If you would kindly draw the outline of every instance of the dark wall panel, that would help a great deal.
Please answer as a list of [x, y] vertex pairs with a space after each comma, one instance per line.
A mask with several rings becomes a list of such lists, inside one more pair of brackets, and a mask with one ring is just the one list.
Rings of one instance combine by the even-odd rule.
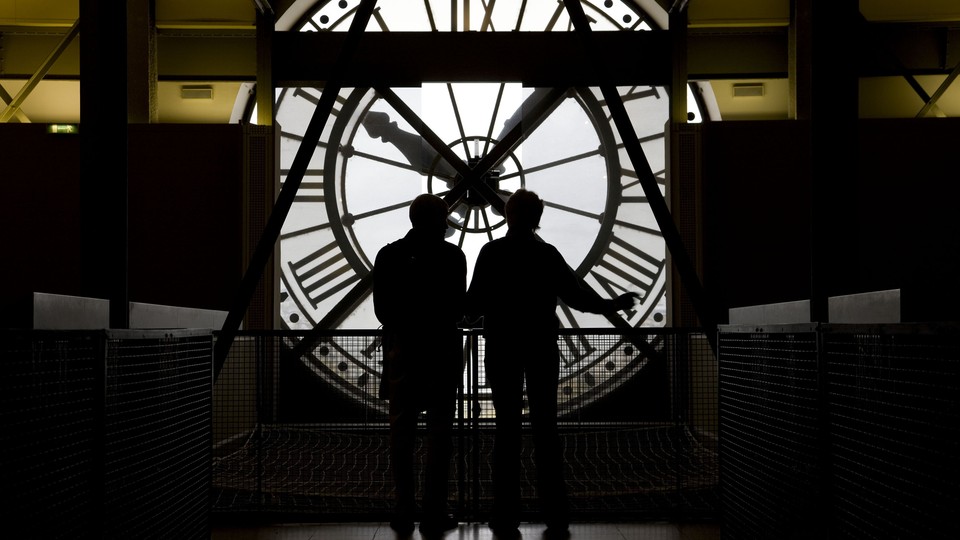
[[753, 122], [716, 122], [704, 125], [703, 173], [704, 199], [704, 284], [714, 295], [724, 316], [727, 308], [804, 299], [809, 296], [810, 245], [810, 192], [808, 179], [806, 124], [790, 121], [757, 121]]
[[[129, 296], [131, 301], [210, 309], [227, 310], [243, 271], [241, 252], [243, 133], [240, 125], [160, 125], [131, 125], [129, 141], [129, 218], [130, 236], [129, 259]], [[0, 173], [4, 191], [0, 199], [0, 233], [3, 239], [0, 277], [0, 327], [29, 327], [31, 294], [37, 292], [83, 296], [81, 278], [80, 135], [48, 134], [44, 124], [1, 124], [0, 143], [6, 158]]]
[[81, 286], [80, 261], [81, 238], [80, 193], [80, 137], [74, 134], [48, 134], [43, 124], [0, 124], [0, 145], [4, 158], [0, 173], [0, 181], [3, 187], [0, 196], [0, 254], [0, 327], [25, 327], [30, 324], [29, 311], [30, 294], [34, 291], [58, 294], [79, 295]]
[[960, 220], [957, 215], [960, 187], [955, 156], [960, 145], [960, 118], [930, 118], [911, 120], [865, 120], [860, 123], [860, 180], [857, 241], [858, 247], [858, 277], [863, 291], [902, 288], [902, 314], [905, 321], [960, 320], [956, 310], [960, 295], [957, 277], [960, 273]]
[[132, 301], [210, 309], [228, 310], [243, 273], [241, 254], [242, 236], [242, 189], [243, 159], [242, 130], [239, 125], [186, 125], [162, 124], [131, 126], [129, 170], [130, 186], [130, 297]]
[[[227, 309], [243, 272], [241, 248], [242, 223], [243, 127], [238, 125], [185, 125], [161, 124], [130, 126], [130, 300], [209, 309]], [[722, 314], [730, 307], [808, 299], [811, 225], [807, 125], [796, 120], [705, 123], [703, 133], [704, 233], [704, 283], [715, 295]], [[960, 236], [953, 206], [960, 193], [951, 156], [960, 143], [960, 119], [861, 120], [860, 141], [851, 143], [851, 158], [858, 161], [857, 225], [850, 248], [857, 253], [857, 292], [902, 288], [904, 320], [957, 320], [953, 310], [960, 296], [953, 277], [960, 274]], [[0, 229], [3, 235], [4, 264], [0, 266], [0, 326], [29, 326], [29, 296], [33, 291], [80, 295], [80, 137], [48, 134], [44, 125], [7, 124], [0, 126], [0, 145], [16, 158], [6, 160], [0, 173], [5, 191], [0, 200]]]
[[[955, 164], [950, 158], [960, 146], [960, 119], [915, 119], [861, 120], [858, 141], [851, 141], [849, 156], [857, 161], [856, 204], [849, 208], [855, 230], [835, 232], [848, 240], [855, 261], [853, 293], [901, 288], [903, 321], [959, 320], [954, 308], [960, 300], [960, 287], [956, 287], [955, 276], [960, 274], [960, 223], [956, 216], [956, 202], [960, 197]], [[703, 146], [704, 223], [704, 284], [715, 294], [722, 314], [732, 307], [808, 299], [810, 287], [811, 174], [830, 175], [831, 171], [809, 171], [807, 124], [795, 121], [751, 121], [705, 123]], [[840, 274], [848, 269], [834, 268]]]

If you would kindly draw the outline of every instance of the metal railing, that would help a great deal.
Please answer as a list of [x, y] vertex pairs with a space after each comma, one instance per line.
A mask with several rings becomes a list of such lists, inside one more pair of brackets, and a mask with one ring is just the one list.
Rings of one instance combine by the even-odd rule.
[[960, 504], [957, 488], [960, 474], [960, 325], [905, 323], [901, 325], [804, 324], [720, 328], [719, 341], [721, 475], [724, 536], [733, 539], [798, 537], [811, 538], [960, 538], [956, 512]]
[[[394, 501], [389, 467], [387, 402], [377, 397], [382, 356], [378, 331], [332, 331], [318, 337], [302, 356], [291, 354], [306, 332], [284, 331], [238, 333], [214, 386], [214, 437], [213, 512], [228, 517], [238, 512], [291, 516], [312, 520], [380, 520], [388, 516]], [[705, 335], [696, 331], [674, 329], [568, 330], [560, 334], [561, 378], [557, 393], [573, 519], [713, 519], [716, 515], [717, 485], [717, 363]], [[483, 371], [485, 340], [478, 331], [463, 331], [464, 378], [458, 394], [450, 507], [461, 520], [483, 520], [490, 510], [490, 454], [493, 438], [492, 421], [495, 415]], [[522, 498], [529, 513], [536, 509], [529, 441], [524, 442]]]
[[73, 539], [78, 538], [209, 538], [211, 471], [211, 402], [213, 339], [210, 330], [13, 330], [0, 332], [0, 448], [0, 483], [3, 487], [0, 514], [11, 538]]

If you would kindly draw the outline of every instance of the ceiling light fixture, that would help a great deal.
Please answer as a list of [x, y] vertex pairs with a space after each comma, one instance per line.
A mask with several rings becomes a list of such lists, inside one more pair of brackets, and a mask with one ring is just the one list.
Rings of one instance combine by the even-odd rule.
[[764, 83], [738, 83], [733, 85], [733, 97], [762, 97], [764, 94]]
[[181, 88], [181, 99], [205, 99], [209, 100], [213, 99], [213, 88], [209, 85], [183, 85]]

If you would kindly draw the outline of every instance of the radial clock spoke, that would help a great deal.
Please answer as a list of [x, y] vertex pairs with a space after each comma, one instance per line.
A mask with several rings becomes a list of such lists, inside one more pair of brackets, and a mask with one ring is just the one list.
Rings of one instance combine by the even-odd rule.
[[465, 155], [469, 156], [468, 140], [461, 117], [456, 97], [451, 83], [447, 83], [446, 86], [448, 94], [456, 120], [456, 124], [460, 135], [460, 139], [462, 142], [464, 153]]
[[490, 145], [493, 140], [493, 132], [500, 110], [506, 84], [504, 83], [499, 83], [498, 89], [494, 105], [490, 116], [490, 120], [487, 131], [486, 139], [484, 143], [483, 155], [489, 154]]
[[472, 212], [468, 210], [464, 215], [464, 220], [461, 229], [458, 242], [458, 247], [463, 248], [463, 245], [468, 233], [468, 231], [470, 220], [470, 216]]
[[312, 225], [281, 234], [280, 238], [281, 242], [294, 239], [300, 236], [322, 231], [330, 228], [330, 223], [321, 223], [323, 224]]
[[[624, 178], [628, 178], [632, 179], [630, 183], [624, 185], [624, 189], [636, 186], [641, 186], [641, 182], [636, 171], [626, 167], [621, 168], [621, 174]], [[665, 170], [661, 170], [653, 174], [657, 183], [661, 186], [665, 186], [666, 182], [665, 175]]]
[[489, 241], [493, 240], [492, 230], [491, 229], [489, 217], [486, 208], [480, 208], [479, 211], [483, 219], [484, 225], [484, 229], [486, 232]]
[[547, 31], [553, 31], [558, 21], [561, 16], [565, 12], [565, 8], [562, 2], [558, 1], [555, 9], [545, 29]]
[[430, 0], [423, 0], [427, 16], [429, 28], [430, 31], [438, 31], [434, 17], [433, 11]]
[[[661, 140], [665, 138], [665, 134], [663, 132], [659, 132], [647, 136], [641, 137], [637, 137], [636, 141], [642, 144], [644, 143], [651, 142], [657, 140]], [[627, 144], [621, 143], [617, 145], [617, 149], [626, 149]]]
[[[377, 162], [400, 169], [412, 171], [421, 172], [421, 168], [407, 162], [401, 162], [373, 154], [354, 150], [350, 152], [349, 158], [362, 158]], [[453, 177], [447, 174], [442, 174], [441, 178], [452, 179]]]
[[[312, 88], [317, 93], [315, 94], [309, 91], [304, 87], [296, 87], [291, 96], [303, 98], [315, 106], [319, 106], [323, 88]], [[342, 107], [345, 102], [344, 98], [338, 95], [335, 99], [334, 106], [330, 114], [337, 115], [340, 107]]]
[[357, 214], [353, 214], [352, 217], [353, 221], [358, 221], [390, 212], [402, 209], [407, 209], [413, 201], [413, 199], [409, 199], [392, 205], [390, 205], [373, 210]]
[[[620, 220], [615, 220], [614, 224], [622, 227], [626, 227], [646, 234], [662, 238], [663, 234], [659, 229], [631, 223]], [[642, 203], [646, 202], [644, 197], [642, 201], [633, 201]]]
[[[600, 149], [585, 152], [531, 167], [525, 168], [524, 173], [529, 174], [545, 171], [588, 158], [595, 157], [601, 154]], [[516, 175], [505, 175], [500, 178], [505, 179], [511, 178]]]
[[517, 15], [517, 20], [513, 31], [520, 31], [523, 25], [524, 18], [526, 11], [527, 4], [527, 0], [521, 0], [519, 11]]
[[389, 26], [388, 26], [386, 21], [382, 15], [379, 8], [376, 8], [373, 14], [373, 17], [377, 23], [381, 32], [389, 32], [390, 30]]
[[[300, 188], [294, 198], [294, 203], [324, 203], [323, 195], [303, 193], [300, 191], [318, 189], [322, 189], [322, 184], [318, 184], [317, 182], [302, 182]], [[323, 173], [322, 169], [308, 169], [304, 176], [322, 176]]]
[[[286, 131], [281, 130], [280, 135], [281, 137], [300, 143], [303, 141], [303, 136]], [[318, 149], [324, 150], [327, 148], [327, 144], [323, 141], [318, 141], [316, 145]], [[286, 171], [289, 172], [289, 169]]]
[[565, 205], [552, 202], [548, 200], [544, 200], [544, 206], [548, 208], [552, 208], [591, 219], [599, 222], [602, 218], [601, 214], [591, 212]]

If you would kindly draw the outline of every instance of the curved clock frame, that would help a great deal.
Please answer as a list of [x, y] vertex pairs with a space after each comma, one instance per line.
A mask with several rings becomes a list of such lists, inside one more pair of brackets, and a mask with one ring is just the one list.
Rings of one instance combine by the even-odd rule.
[[[641, 223], [626, 220], [628, 212], [616, 215], [622, 204], [643, 205], [645, 197], [639, 193], [637, 183], [623, 180], [630, 177], [630, 168], [620, 166], [623, 143], [618, 144], [615, 131], [610, 129], [609, 115], [599, 110], [601, 101], [591, 89], [577, 88], [577, 95], [604, 143], [608, 175], [607, 203], [600, 216], [601, 228], [587, 254], [576, 268], [577, 274], [603, 293], [614, 295], [638, 284], [645, 288], [650, 302], [644, 302], [644, 310], [628, 314], [626, 318], [614, 322], [614, 326], [629, 327], [638, 326], [658, 315], [663, 323], [662, 313], [653, 313], [665, 290], [665, 255], [647, 253], [636, 249], [635, 243], [623, 237], [628, 234], [658, 235], [648, 219]], [[636, 363], [642, 351], [626, 340], [621, 340], [617, 345], [598, 354], [588, 353], [580, 364], [562, 374], [560, 402], [586, 404], [609, 391], [628, 373], [640, 370], [644, 362]], [[311, 359], [314, 371], [342, 386], [348, 395], [367, 397], [372, 393], [371, 376], [377, 376], [376, 366], [354, 357], [331, 342], [317, 350], [321, 353]], [[362, 251], [353, 251], [359, 242], [349, 226], [345, 227], [338, 219], [330, 219], [330, 226], [346, 260], [361, 280], [369, 273], [370, 257]], [[329, 216], [339, 216], [334, 185], [325, 177], [323, 182], [324, 202]], [[355, 381], [346, 380], [338, 374], [346, 361], [361, 366], [362, 372]], [[569, 381], [576, 380], [591, 380], [587, 390], [575, 396], [569, 395]], [[633, 358], [616, 364], [624, 366], [611, 370], [609, 356], [623, 354]], [[568, 309], [560, 317], [570, 327], [580, 326]], [[634, 88], [621, 93], [626, 101], [642, 92]], [[579, 346], [574, 338], [566, 337], [570, 350], [577, 351]], [[338, 152], [328, 152], [325, 163], [336, 161]], [[334, 135], [327, 141], [343, 140], [334, 125]], [[591, 370], [614, 371], [600, 376], [593, 374]], [[353, 114], [347, 105], [338, 111], [342, 114]], [[632, 275], [625, 282], [615, 276]], [[372, 342], [366, 350], [376, 355]], [[283, 275], [285, 286], [291, 287], [288, 277]], [[320, 358], [331, 355], [333, 350], [337, 359]], [[306, 315], [308, 311], [300, 304], [301, 311]], [[352, 129], [360, 129], [358, 120]], [[302, 20], [309, 21], [313, 13]], [[330, 169], [325, 164], [324, 175]], [[658, 137], [664, 137], [661, 129]]]

